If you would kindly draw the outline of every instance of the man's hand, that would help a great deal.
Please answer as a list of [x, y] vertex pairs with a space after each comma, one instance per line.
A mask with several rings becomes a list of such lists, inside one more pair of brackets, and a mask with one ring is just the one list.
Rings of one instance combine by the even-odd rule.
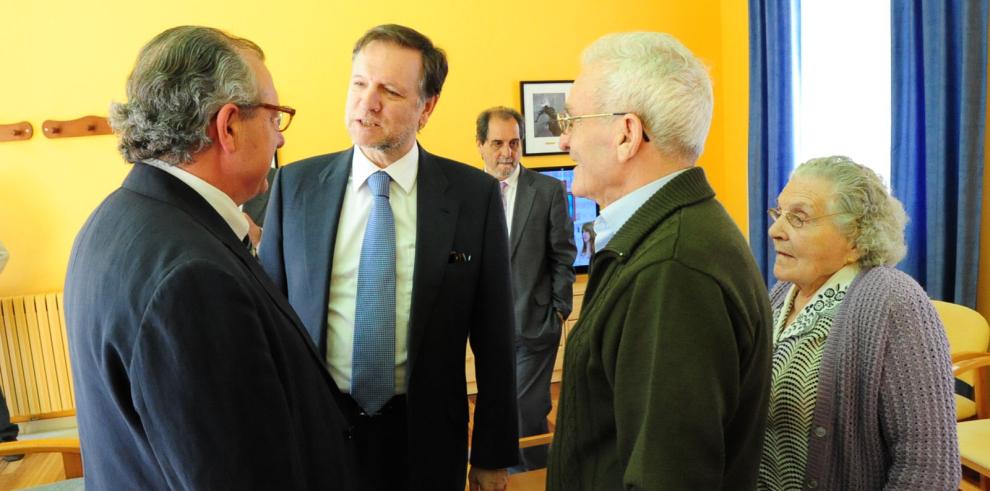
[[562, 312], [558, 310], [554, 310], [555, 313], [560, 322], [562, 326], [566, 320]]
[[507, 469], [484, 469], [473, 466], [471, 466], [468, 477], [470, 487], [470, 491], [503, 491], [507, 489], [508, 479], [508, 474]]

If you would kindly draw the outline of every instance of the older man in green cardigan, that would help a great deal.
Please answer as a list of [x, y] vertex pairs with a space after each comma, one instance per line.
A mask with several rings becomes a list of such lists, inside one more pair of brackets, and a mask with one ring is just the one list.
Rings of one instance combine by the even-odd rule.
[[702, 169], [695, 167], [708, 131], [712, 109], [711, 80], [701, 63], [676, 38], [660, 33], [633, 33], [604, 36], [584, 52], [582, 70], [569, 95], [566, 114], [559, 118], [563, 131], [559, 145], [577, 162], [573, 193], [595, 199], [603, 209], [595, 224], [596, 246], [581, 318], [568, 339], [557, 429], [550, 456], [548, 490], [656, 489], [751, 489], [755, 487], [767, 411], [770, 371], [770, 312], [766, 290], [742, 234], [717, 201]]

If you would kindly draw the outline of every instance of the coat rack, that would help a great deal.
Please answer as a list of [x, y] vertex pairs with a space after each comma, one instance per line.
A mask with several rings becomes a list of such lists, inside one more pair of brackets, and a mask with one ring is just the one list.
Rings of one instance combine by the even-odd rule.
[[0, 125], [0, 142], [10, 141], [25, 140], [30, 139], [33, 135], [33, 126], [27, 121], [17, 123]]
[[112, 134], [112, 130], [106, 118], [95, 116], [86, 116], [78, 119], [66, 121], [46, 120], [42, 125], [44, 135], [49, 138], [61, 138]]

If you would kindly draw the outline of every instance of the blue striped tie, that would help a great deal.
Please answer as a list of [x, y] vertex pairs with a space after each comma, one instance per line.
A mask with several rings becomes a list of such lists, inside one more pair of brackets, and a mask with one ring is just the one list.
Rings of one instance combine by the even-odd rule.
[[369, 176], [368, 184], [373, 196], [373, 202], [363, 240], [358, 271], [351, 393], [356, 402], [370, 415], [376, 414], [394, 394], [395, 336], [395, 227], [389, 200], [389, 190], [390, 176], [382, 170]]

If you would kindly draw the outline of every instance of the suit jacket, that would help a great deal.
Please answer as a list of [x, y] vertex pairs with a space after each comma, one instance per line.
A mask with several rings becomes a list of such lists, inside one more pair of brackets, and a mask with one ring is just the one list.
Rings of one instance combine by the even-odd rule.
[[561, 324], [554, 311], [560, 311], [565, 318], [571, 313], [573, 296], [572, 287], [575, 277], [573, 267], [576, 251], [573, 235], [573, 224], [567, 211], [567, 201], [561, 181], [521, 167], [518, 179], [510, 238], [510, 252], [516, 328], [517, 337], [533, 349], [551, 348], [559, 339]]
[[[497, 182], [478, 169], [430, 154], [420, 148], [417, 184], [417, 231], [410, 319], [408, 329], [407, 394], [411, 488], [432, 490], [463, 489], [466, 470], [468, 412], [464, 363], [466, 343], [469, 339], [475, 355], [479, 393], [474, 417], [471, 464], [484, 468], [502, 468], [517, 464], [517, 420], [514, 373], [514, 337], [505, 221]], [[351, 168], [353, 149], [314, 157], [279, 169], [271, 194], [260, 252], [262, 264], [296, 310], [317, 347], [325, 353], [331, 265], [340, 211]]]
[[87, 489], [352, 489], [353, 445], [346, 439], [347, 423], [335, 402], [337, 390], [293, 310], [222, 218], [200, 195], [165, 171], [136, 163], [120, 189], [111, 194], [93, 213], [77, 237], [70, 260], [65, 289], [65, 308]]

